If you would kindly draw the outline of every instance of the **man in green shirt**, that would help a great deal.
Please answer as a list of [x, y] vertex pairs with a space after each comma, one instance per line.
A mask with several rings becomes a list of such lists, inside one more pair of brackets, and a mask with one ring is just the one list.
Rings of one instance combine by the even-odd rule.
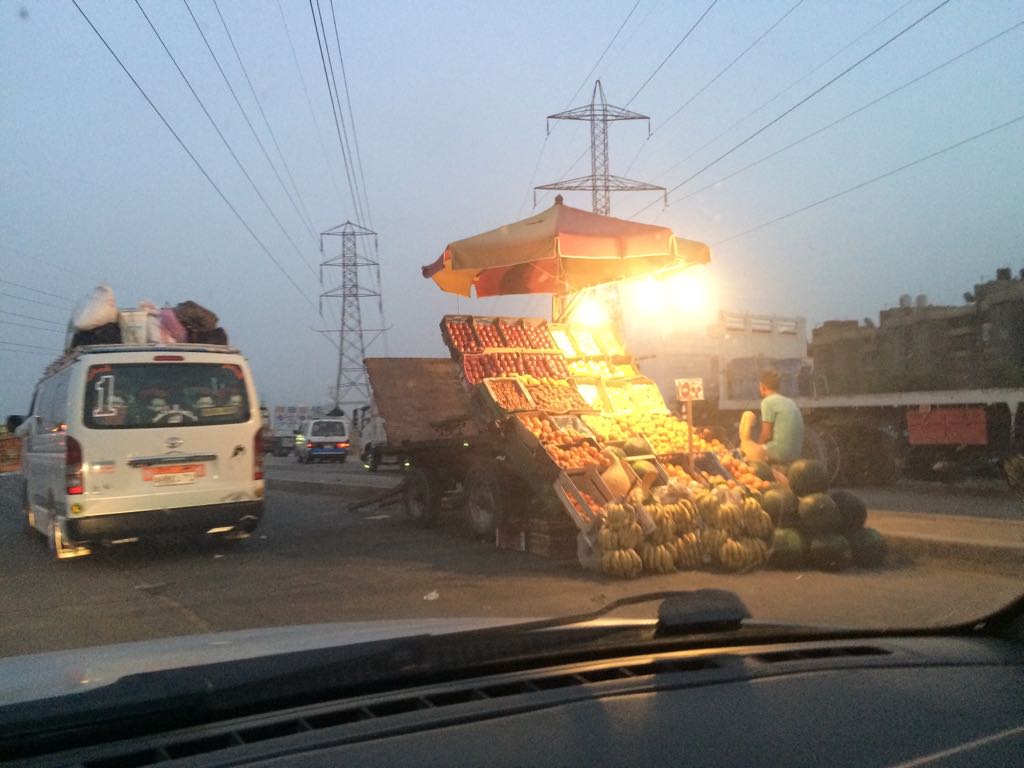
[[747, 411], [741, 416], [740, 429], [741, 449], [748, 460], [763, 461], [773, 465], [787, 465], [801, 456], [804, 434], [804, 422], [799, 409], [795, 402], [779, 393], [779, 374], [772, 369], [761, 373], [759, 390], [762, 398], [761, 409], [761, 428], [759, 437], [755, 439], [753, 434], [756, 417], [753, 411]]

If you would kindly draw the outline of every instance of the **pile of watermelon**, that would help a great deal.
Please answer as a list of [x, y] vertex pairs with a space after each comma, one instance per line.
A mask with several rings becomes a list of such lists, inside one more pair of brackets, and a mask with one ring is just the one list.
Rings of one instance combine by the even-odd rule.
[[775, 525], [768, 565], [779, 568], [799, 568], [809, 566], [829, 571], [838, 571], [853, 565], [872, 568], [881, 566], [885, 561], [887, 549], [884, 539], [876, 530], [865, 527], [867, 512], [864, 502], [846, 490], [828, 490], [828, 478], [823, 466], [815, 460], [798, 460], [791, 465], [788, 474], [790, 490], [776, 487], [765, 492], [762, 503]]

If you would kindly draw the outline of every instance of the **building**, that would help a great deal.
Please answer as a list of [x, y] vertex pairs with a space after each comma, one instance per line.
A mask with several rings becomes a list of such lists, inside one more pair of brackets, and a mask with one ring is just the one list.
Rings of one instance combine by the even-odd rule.
[[925, 296], [902, 296], [897, 307], [880, 311], [879, 322], [828, 321], [812, 331], [810, 354], [814, 362], [814, 391], [821, 396], [877, 392], [1024, 386], [1024, 269], [1015, 279], [1008, 267], [997, 271], [996, 279], [975, 286], [973, 293], [965, 294], [963, 306], [930, 305]]

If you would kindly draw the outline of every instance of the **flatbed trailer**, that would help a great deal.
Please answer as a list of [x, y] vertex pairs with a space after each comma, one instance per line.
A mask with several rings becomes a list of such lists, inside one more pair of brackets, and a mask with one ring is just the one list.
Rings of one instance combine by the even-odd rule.
[[[834, 477], [840, 476], [846, 483], [887, 482], [900, 475], [933, 476], [952, 481], [971, 471], [994, 470], [1001, 459], [1019, 452], [1024, 445], [1024, 388], [982, 388], [970, 390], [947, 390], [794, 397], [808, 425], [811, 439]], [[744, 410], [760, 411], [759, 399], [723, 399], [716, 403], [720, 423], [736, 420]]]
[[486, 408], [473, 402], [461, 379], [459, 364], [450, 359], [430, 358], [368, 358], [365, 362], [377, 412], [382, 419], [387, 442], [379, 448], [381, 461], [397, 463], [405, 474], [403, 499], [407, 516], [417, 524], [428, 526], [434, 523], [444, 505], [456, 507], [476, 535], [491, 537], [504, 518], [517, 512], [510, 508], [509, 500], [535, 497], [530, 491], [532, 479], [516, 469], [507, 457], [508, 442], [496, 421], [485, 419]]

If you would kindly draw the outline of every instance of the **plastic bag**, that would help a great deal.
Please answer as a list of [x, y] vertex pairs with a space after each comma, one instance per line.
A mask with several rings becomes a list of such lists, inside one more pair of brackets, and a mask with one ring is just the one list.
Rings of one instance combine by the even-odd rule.
[[86, 331], [105, 325], [118, 322], [118, 310], [113, 292], [108, 284], [100, 284], [90, 295], [79, 302], [73, 311], [72, 322], [76, 329]]
[[167, 343], [186, 342], [189, 334], [178, 318], [173, 308], [167, 307], [160, 310], [161, 333], [161, 340]]

